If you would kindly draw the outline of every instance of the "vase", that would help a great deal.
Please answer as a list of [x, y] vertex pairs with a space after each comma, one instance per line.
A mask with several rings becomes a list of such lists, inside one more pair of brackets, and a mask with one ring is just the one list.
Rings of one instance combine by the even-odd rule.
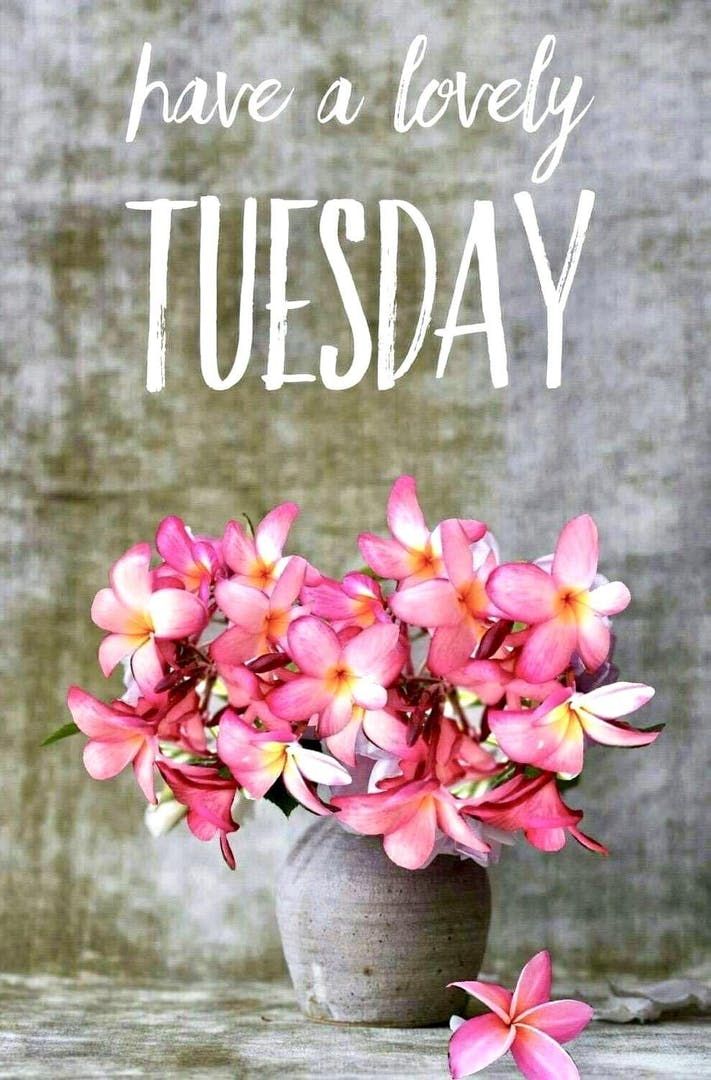
[[333, 817], [318, 819], [299, 837], [286, 859], [277, 886], [277, 916], [286, 961], [301, 1010], [309, 1018], [320, 1021], [391, 1026], [419, 1026], [441, 1024], [464, 1006], [464, 992], [445, 988], [448, 982], [476, 979], [485, 950], [491, 906], [488, 872], [474, 862], [440, 854], [427, 868], [410, 872], [396, 865], [384, 853], [381, 837], [363, 837], [346, 832]]

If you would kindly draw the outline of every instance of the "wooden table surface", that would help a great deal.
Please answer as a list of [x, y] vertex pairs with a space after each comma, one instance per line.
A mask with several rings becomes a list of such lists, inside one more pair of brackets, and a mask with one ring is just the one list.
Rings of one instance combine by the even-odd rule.
[[[404, 1030], [316, 1024], [300, 1017], [289, 986], [282, 982], [191, 983], [187, 981], [130, 984], [92, 975], [77, 980], [0, 975], [0, 1077], [159, 1077], [197, 1077], [278, 1080], [381, 1078], [447, 1080], [447, 1030], [443, 1028]], [[639, 1080], [650, 1077], [690, 1080], [711, 1076], [709, 1021], [676, 1021], [644, 1026], [593, 1023], [572, 1048], [583, 1078]], [[519, 1076], [509, 1057], [486, 1070], [491, 1079]]]

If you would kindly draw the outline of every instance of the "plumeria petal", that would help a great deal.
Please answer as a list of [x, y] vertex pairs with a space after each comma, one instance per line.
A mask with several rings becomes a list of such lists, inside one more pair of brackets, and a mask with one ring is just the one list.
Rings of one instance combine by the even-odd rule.
[[226, 525], [222, 546], [224, 557], [230, 569], [239, 574], [249, 574], [256, 559], [256, 554], [254, 542], [246, 533], [242, 525], [235, 521], [231, 521]]
[[[237, 708], [245, 708], [261, 699], [261, 686], [258, 677], [241, 663], [224, 663], [215, 657], [219, 674], [227, 687], [229, 703]], [[215, 640], [220, 641], [221, 637]], [[215, 642], [211, 648], [213, 650]]]
[[442, 831], [458, 844], [472, 851], [476, 851], [482, 854], [488, 853], [491, 849], [487, 843], [476, 833], [473, 822], [468, 823], [459, 813], [454, 803], [438, 798], [436, 802], [437, 818], [437, 823]]
[[481, 1002], [495, 1013], [498, 1017], [508, 1024], [512, 997], [512, 991], [500, 985], [481, 981], [463, 981], [451, 983], [448, 985], [461, 988]]
[[576, 1038], [589, 1023], [595, 1011], [586, 1003], [571, 998], [545, 1002], [517, 1016], [517, 1021], [543, 1032], [561, 1044]]
[[147, 619], [144, 612], [127, 606], [121, 602], [112, 588], [105, 588], [98, 591], [92, 603], [91, 614], [92, 621], [101, 628], [115, 634], [136, 635], [146, 634], [148, 627]]
[[110, 706], [96, 699], [77, 686], [71, 686], [67, 696], [67, 703], [75, 723], [83, 733], [92, 738], [110, 738], [116, 733], [116, 727], [114, 721], [114, 714]]
[[579, 1072], [571, 1057], [555, 1040], [543, 1032], [523, 1024], [514, 1026], [516, 1035], [511, 1047], [512, 1055], [518, 1067], [527, 1080], [579, 1080]]
[[158, 590], [151, 595], [148, 602], [148, 610], [156, 637], [174, 640], [195, 635], [203, 629], [207, 622], [207, 612], [205, 606], [197, 596], [185, 590], [168, 588]]
[[569, 772], [557, 763], [559, 755], [566, 756], [565, 744], [572, 739], [579, 742], [580, 761], [574, 775], [578, 773], [582, 767], [583, 740], [579, 722], [566, 705], [562, 705], [543, 716], [543, 722], [536, 722], [535, 712], [528, 710], [488, 710], [488, 719], [490, 727], [504, 753], [514, 762], [545, 767], [555, 772]]
[[[538, 766], [552, 772], [561, 774], [571, 777], [576, 777], [582, 772], [584, 760], [584, 749], [585, 743], [582, 725], [572, 716], [566, 724], [565, 733], [559, 744], [549, 754], [538, 759]], [[559, 722], [558, 730], [560, 731], [565, 721]], [[568, 711], [564, 706], [559, 712]]]
[[565, 829], [577, 825], [582, 817], [582, 812], [569, 808], [562, 800], [554, 778], [545, 774], [533, 778], [515, 777], [476, 800], [476, 817], [496, 827], [510, 831], [524, 829], [527, 836], [533, 830], [549, 830], [560, 829], [565, 843]]
[[92, 739], [85, 745], [83, 753], [84, 764], [90, 776], [98, 780], [110, 779], [119, 774], [136, 756], [145, 744], [144, 738], [139, 734], [117, 741], [105, 741], [98, 739]]
[[284, 784], [293, 797], [305, 807], [320, 816], [330, 815], [331, 811], [310, 789], [301, 774], [295, 760], [291, 755], [287, 755], [283, 776]]
[[145, 741], [133, 760], [134, 773], [139, 786], [149, 803], [156, 803], [156, 798], [154, 780], [154, 766], [157, 746], [153, 742]]
[[344, 593], [349, 597], [353, 599], [365, 599], [382, 601], [382, 593], [379, 585], [375, 582], [373, 578], [361, 572], [350, 572], [344, 576], [341, 586]]
[[267, 741], [270, 737], [268, 732], [265, 740], [264, 733], [258, 732], [242, 719], [228, 710], [222, 717], [219, 727], [217, 746], [218, 756], [228, 767], [238, 782], [242, 785], [252, 798], [262, 798], [282, 773], [286, 761], [285, 746], [281, 741]]
[[607, 583], [589, 592], [585, 598], [585, 602], [600, 615], [611, 616], [623, 611], [629, 604], [631, 600], [631, 595], [628, 588], [622, 582], [616, 581]]
[[273, 611], [287, 610], [298, 598], [303, 585], [308, 565], [305, 559], [299, 556], [294, 556], [288, 559], [287, 565], [278, 579], [271, 594], [271, 607]]
[[312, 589], [307, 587], [304, 592], [304, 598], [311, 612], [323, 619], [329, 619], [359, 626], [369, 626], [379, 619], [386, 619], [383, 598], [375, 581], [362, 573], [348, 573], [342, 582], [325, 579]]
[[253, 586], [243, 584], [234, 580], [218, 581], [215, 592], [216, 601], [220, 609], [228, 618], [231, 622], [251, 632], [260, 631], [269, 612], [270, 604], [269, 598], [259, 589]]
[[448, 577], [454, 586], [458, 589], [466, 585], [471, 581], [473, 574], [473, 560], [468, 540], [459, 521], [451, 519], [443, 522], [441, 526], [441, 532], [443, 557]]
[[[343, 649], [343, 659], [347, 666], [357, 675], [370, 678], [376, 681], [389, 676], [392, 665], [392, 659], [390, 655], [397, 647], [399, 638], [399, 630], [393, 623], [373, 625], [365, 629], [351, 639]], [[372, 706], [376, 708], [382, 707], [384, 700], [381, 704]]]
[[321, 714], [318, 725], [319, 737], [326, 739], [344, 729], [351, 720], [354, 706], [353, 700], [349, 694], [343, 693], [330, 697]]
[[362, 724], [365, 735], [374, 745], [399, 758], [406, 757], [411, 748], [407, 745], [408, 727], [404, 722], [387, 710], [369, 710], [364, 713]]
[[449, 1060], [450, 1072], [453, 1080], [480, 1072], [505, 1054], [511, 1046], [516, 1034], [515, 1030], [493, 1013], [468, 1020], [452, 1035], [449, 1044]]
[[210, 654], [218, 665], [239, 665], [255, 657], [258, 653], [258, 646], [261, 636], [258, 632], [251, 631], [240, 626], [234, 626], [225, 631], [210, 644]]
[[[595, 671], [603, 664], [609, 655], [611, 642], [610, 631], [601, 618], [587, 608], [588, 613], [583, 619], [579, 619], [577, 624], [578, 650], [588, 670]], [[576, 613], [580, 611], [582, 605], [576, 605]]]
[[487, 594], [499, 610], [510, 618], [523, 622], [534, 624], [548, 620], [557, 614], [558, 606], [558, 592], [550, 576], [537, 566], [527, 563], [509, 563], [495, 568], [490, 575], [486, 583]]
[[305, 676], [322, 676], [329, 667], [335, 666], [340, 657], [341, 647], [335, 631], [323, 621], [313, 616], [306, 616], [295, 621], [290, 625], [287, 636], [289, 653]]
[[542, 950], [536, 954], [526, 963], [519, 976], [513, 995], [511, 1006], [511, 1017], [516, 1018], [522, 1013], [549, 1000], [551, 991], [552, 975], [552, 969], [550, 955], [547, 950]]
[[262, 519], [255, 532], [255, 547], [261, 559], [268, 564], [276, 563], [281, 557], [290, 529], [299, 513], [299, 506], [292, 502], [286, 502], [274, 508]]
[[308, 719], [326, 707], [330, 700], [330, 696], [322, 680], [309, 676], [301, 676], [276, 688], [269, 696], [269, 706], [276, 715], [292, 722]]
[[384, 836], [384, 848], [389, 858], [398, 865], [411, 870], [418, 869], [428, 861], [434, 847], [436, 832], [436, 805], [432, 797], [427, 796], [415, 804], [414, 812], [398, 827]]
[[352, 711], [350, 720], [341, 730], [328, 737], [325, 741], [328, 750], [341, 762], [353, 768], [356, 764], [356, 746], [362, 727], [364, 710], [357, 708]]
[[186, 529], [184, 522], [178, 516], [168, 516], [160, 522], [156, 535], [156, 547], [159, 553], [169, 566], [184, 573], [189, 573], [194, 569], [195, 559], [193, 552], [192, 541]]
[[484, 538], [487, 532], [487, 526], [485, 523], [475, 519], [458, 519], [461, 526], [470, 544], [476, 543]]
[[224, 860], [230, 870], [235, 870], [236, 866], [236, 860], [229, 841], [227, 833], [223, 831], [219, 835], [220, 848]]
[[219, 830], [217, 825], [209, 818], [203, 816], [198, 809], [193, 808], [189, 808], [186, 819], [187, 824], [190, 830], [195, 837], [203, 841], [210, 841], [218, 834]]
[[118, 663], [129, 656], [149, 638], [146, 633], [139, 637], [122, 634], [108, 634], [99, 645], [98, 655], [100, 668], [106, 678], [110, 675]]
[[580, 697], [579, 702], [586, 711], [604, 719], [613, 720], [632, 713], [644, 705], [653, 697], [655, 692], [653, 687], [641, 683], [617, 682], [599, 687]]
[[328, 755], [318, 751], [314, 751], [295, 743], [291, 745], [290, 753], [302, 775], [307, 779], [315, 783], [330, 786], [342, 786], [349, 785], [352, 781], [351, 775], [346, 768], [333, 758]]
[[397, 617], [415, 626], [433, 627], [458, 624], [461, 619], [460, 610], [455, 591], [451, 583], [443, 579], [430, 579], [397, 591], [390, 599], [390, 606]]
[[479, 631], [476, 625], [464, 622], [453, 626], [440, 626], [435, 629], [428, 653], [427, 664], [434, 675], [446, 675], [452, 670], [462, 668], [468, 661], [479, 638]]
[[646, 731], [640, 730], [621, 724], [611, 723], [581, 709], [580, 720], [586, 734], [596, 742], [604, 745], [624, 747], [639, 747], [648, 745], [655, 741], [661, 733], [659, 729]]
[[211, 766], [171, 765], [159, 760], [158, 768], [176, 799], [188, 808], [186, 820], [191, 832], [200, 839], [207, 841], [219, 834], [224, 857], [230, 866], [235, 861], [230, 852], [225, 853], [224, 834], [235, 831], [240, 826], [232, 819], [232, 806], [237, 788], [235, 779], [222, 777], [217, 768]]
[[[538, 850], [546, 852], [556, 852], [562, 850], [565, 846], [567, 838], [566, 829], [559, 827], [544, 827], [542, 828], [530, 827], [525, 828], [525, 836], [527, 841]], [[569, 831], [573, 832], [572, 826]]]
[[387, 520], [389, 529], [395, 539], [408, 549], [416, 551], [424, 549], [429, 540], [430, 534], [417, 498], [416, 483], [412, 476], [401, 476], [394, 483], [389, 496], [387, 508]]
[[148, 543], [139, 543], [130, 548], [113, 566], [110, 572], [111, 585], [119, 601], [127, 607], [133, 609], [145, 608], [150, 598], [152, 590], [150, 574], [151, 549]]
[[552, 578], [557, 586], [582, 591], [590, 588], [597, 572], [599, 546], [597, 528], [592, 518], [588, 515], [581, 515], [568, 522], [564, 527], [558, 539], [551, 569]]
[[556, 677], [567, 667], [578, 640], [578, 632], [574, 616], [566, 609], [560, 616], [535, 626], [525, 642], [516, 667], [517, 675], [531, 682], [540, 683]]
[[414, 566], [411, 554], [396, 541], [385, 539], [371, 533], [361, 533], [358, 539], [358, 545], [361, 553], [367, 565], [381, 577], [401, 580], [414, 572]]
[[339, 819], [363, 835], [376, 835], [391, 832], [410, 817], [414, 811], [409, 803], [403, 804], [389, 792], [380, 792], [361, 795], [335, 796], [330, 803], [340, 811]]
[[163, 662], [156, 646], [155, 640], [151, 637], [140, 646], [133, 654], [130, 661], [131, 672], [143, 694], [151, 697], [155, 696], [155, 688], [162, 678], [164, 673], [164, 667]]
[[449, 678], [453, 685], [470, 689], [475, 692], [483, 703], [489, 705], [497, 704], [501, 700], [506, 686], [511, 680], [512, 676], [502, 668], [500, 664], [491, 660], [475, 660], [469, 661], [460, 668], [449, 672]]
[[355, 703], [365, 709], [382, 709], [387, 703], [387, 690], [378, 684], [366, 678], [361, 678], [356, 680], [352, 687], [352, 695]]
[[[212, 839], [219, 831], [233, 831], [238, 827], [231, 817], [231, 809], [236, 788], [234, 780], [222, 780], [213, 768], [200, 766], [184, 766], [181, 771], [187, 775], [175, 786], [177, 769], [170, 770], [170, 784], [176, 797], [187, 804], [189, 809], [188, 824], [195, 835], [207, 840]], [[160, 770], [167, 778], [168, 772], [163, 765]], [[195, 774], [208, 774], [204, 778]]]
[[602, 844], [583, 832], [575, 826], [569, 826], [568, 831], [573, 838], [583, 847], [598, 854], [609, 855], [609, 850]]

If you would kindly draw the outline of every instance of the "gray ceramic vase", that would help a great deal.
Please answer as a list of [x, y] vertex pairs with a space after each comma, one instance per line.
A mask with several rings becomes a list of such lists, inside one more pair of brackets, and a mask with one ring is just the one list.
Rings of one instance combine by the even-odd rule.
[[284, 865], [277, 887], [277, 916], [288, 968], [303, 1014], [318, 1021], [397, 1026], [433, 1025], [446, 1022], [452, 1013], [463, 1010], [464, 992], [446, 989], [447, 982], [476, 979], [485, 949], [491, 905], [487, 872], [472, 861], [441, 855], [423, 870], [409, 871], [398, 867], [383, 853], [381, 837], [360, 837], [346, 832], [333, 817], [316, 820], [295, 843]]

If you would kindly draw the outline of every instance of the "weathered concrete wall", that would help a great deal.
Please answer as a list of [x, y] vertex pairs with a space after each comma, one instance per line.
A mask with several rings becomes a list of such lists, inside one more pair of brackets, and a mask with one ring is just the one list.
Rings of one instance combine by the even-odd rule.
[[[521, 848], [494, 872], [497, 905], [490, 952], [498, 963], [549, 943], [569, 965], [674, 969], [697, 962], [708, 911], [699, 862], [709, 832], [701, 801], [709, 764], [702, 653], [705, 365], [701, 230], [706, 4], [699, 2], [500, 2], [286, 3], [282, 0], [68, 5], [54, 0], [7, 5], [2, 56], [5, 255], [0, 266], [4, 332], [4, 695], [0, 817], [0, 969], [148, 969], [226, 966], [267, 975], [281, 965], [269, 893], [276, 864], [290, 836], [269, 806], [237, 838], [240, 869], [230, 876], [215, 851], [180, 832], [155, 842], [141, 829], [141, 800], [128, 778], [101, 786], [85, 777], [76, 741], [40, 751], [39, 739], [64, 720], [63, 696], [70, 681], [100, 690], [88, 606], [112, 559], [170, 511], [208, 529], [287, 497], [304, 505], [295, 540], [332, 573], [355, 560], [354, 533], [360, 527], [380, 529], [389, 482], [402, 470], [416, 473], [429, 515], [475, 514], [491, 521], [509, 557], [543, 553], [566, 517], [587, 509], [600, 520], [605, 567], [630, 583], [636, 601], [619, 625], [624, 673], [657, 685], [652, 719], [670, 723], [662, 742], [645, 753], [597, 753], [579, 790], [589, 828], [614, 849], [607, 863], [575, 849], [549, 859]], [[147, 279], [147, 223], [124, 200], [209, 193], [223, 199], [221, 331], [225, 359], [233, 352], [241, 203], [246, 195], [314, 197], [353, 195], [367, 204], [369, 237], [352, 259], [369, 314], [377, 318], [377, 199], [396, 196], [415, 201], [432, 223], [441, 260], [437, 319], [444, 317], [474, 197], [495, 198], [511, 387], [492, 391], [482, 342], [457, 344], [445, 379], [435, 384], [431, 346], [393, 392], [377, 394], [372, 382], [337, 395], [309, 385], [266, 394], [258, 364], [238, 389], [219, 395], [201, 385], [197, 352], [197, 217], [176, 219], [172, 252], [167, 391], [152, 397], [143, 390]], [[560, 170], [533, 194], [554, 267], [563, 255], [580, 187], [593, 187], [598, 201], [567, 312], [563, 388], [545, 391], [545, 324], [539, 288], [511, 195], [525, 188], [542, 143], [513, 127], [462, 132], [450, 122], [403, 141], [388, 130], [389, 111], [406, 45], [418, 31], [430, 34], [428, 69], [440, 76], [465, 67], [474, 81], [526, 75], [538, 40], [557, 32], [556, 71], [581, 74], [596, 103], [570, 141]], [[223, 67], [236, 82], [269, 73], [314, 93], [341, 72], [368, 88], [368, 114], [349, 131], [321, 130], [297, 108], [266, 128], [237, 124], [231, 132], [147, 123], [131, 147], [122, 142], [135, 66], [142, 40], [152, 40], [156, 65], [176, 84]], [[314, 366], [321, 342], [349, 344], [338, 297], [323, 261], [314, 217], [295, 230], [293, 295], [313, 298], [289, 325], [289, 356]], [[402, 324], [416, 312], [418, 268], [413, 246], [404, 242]], [[265, 217], [259, 235], [257, 358], [263, 361], [266, 336]]]

